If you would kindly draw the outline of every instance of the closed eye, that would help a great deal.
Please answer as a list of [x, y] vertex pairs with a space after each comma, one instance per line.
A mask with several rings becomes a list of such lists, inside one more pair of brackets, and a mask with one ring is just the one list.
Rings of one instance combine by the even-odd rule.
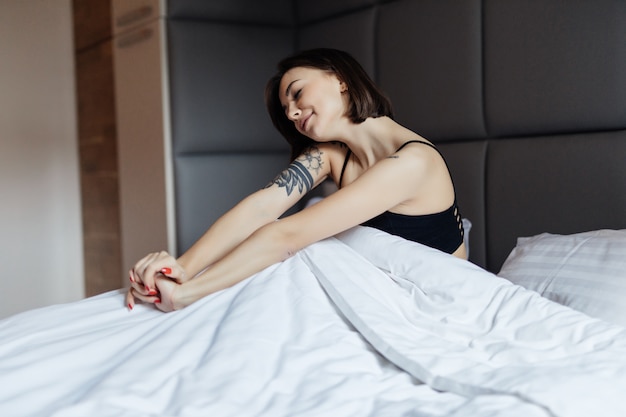
[[[301, 95], [302, 89], [300, 89], [296, 91], [292, 94], [293, 100], [298, 100]], [[282, 108], [285, 114], [288, 114], [288, 105], [283, 105]]]

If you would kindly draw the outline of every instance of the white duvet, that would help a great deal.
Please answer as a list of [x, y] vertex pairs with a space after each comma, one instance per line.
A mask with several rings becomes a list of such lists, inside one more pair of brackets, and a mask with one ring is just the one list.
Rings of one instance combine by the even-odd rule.
[[115, 291], [74, 303], [37, 309], [0, 321], [0, 417], [39, 416], [116, 417], [179, 416], [291, 416], [396, 416], [564, 416], [626, 416], [626, 330], [560, 306], [456, 258], [372, 229], [358, 227], [336, 237], [317, 243], [229, 289], [205, 298], [182, 311], [165, 314], [145, 304], [127, 312], [122, 291]]

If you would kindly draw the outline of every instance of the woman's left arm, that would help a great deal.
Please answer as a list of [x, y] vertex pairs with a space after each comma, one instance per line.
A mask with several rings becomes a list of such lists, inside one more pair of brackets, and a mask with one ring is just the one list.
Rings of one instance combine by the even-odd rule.
[[406, 153], [401, 157], [397, 155], [379, 162], [364, 173], [357, 180], [319, 202], [293, 215], [266, 225], [257, 230], [229, 253], [196, 278], [181, 285], [167, 283], [166, 296], [171, 296], [171, 300], [167, 300], [167, 309], [180, 309], [207, 295], [231, 286], [275, 263], [285, 260], [307, 245], [331, 236], [357, 225], [411, 198], [421, 184], [427, 169], [427, 162], [411, 157], [410, 153]]

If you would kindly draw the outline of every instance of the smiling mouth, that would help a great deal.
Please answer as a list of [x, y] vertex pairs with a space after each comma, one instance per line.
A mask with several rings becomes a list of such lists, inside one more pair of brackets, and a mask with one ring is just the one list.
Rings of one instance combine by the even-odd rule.
[[311, 113], [310, 115], [305, 118], [301, 123], [300, 126], [300, 130], [304, 132], [306, 131], [307, 125], [308, 122], [312, 115]]

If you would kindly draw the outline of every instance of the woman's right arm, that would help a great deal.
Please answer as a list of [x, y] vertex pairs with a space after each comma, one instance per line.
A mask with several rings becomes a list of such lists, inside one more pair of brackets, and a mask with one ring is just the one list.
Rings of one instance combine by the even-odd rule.
[[[263, 226], [278, 219], [281, 215], [300, 200], [306, 193], [319, 184], [330, 174], [330, 165], [326, 151], [322, 151], [315, 146], [308, 149], [277, 176], [264, 188], [248, 196], [221, 217], [183, 254], [176, 260], [165, 252], [149, 254], [137, 263], [129, 273], [136, 291], [156, 296], [154, 279], [161, 273], [179, 282], [184, 282], [194, 277], [229, 253], [257, 230]], [[129, 291], [129, 304], [134, 303]]]
[[190, 279], [215, 262], [220, 259], [243, 241], [251, 234], [259, 228], [275, 220], [292, 205], [290, 199], [281, 198], [275, 194], [271, 188], [265, 188], [252, 194], [244, 199], [218, 219], [186, 252], [179, 257], [177, 261], [184, 269]]

